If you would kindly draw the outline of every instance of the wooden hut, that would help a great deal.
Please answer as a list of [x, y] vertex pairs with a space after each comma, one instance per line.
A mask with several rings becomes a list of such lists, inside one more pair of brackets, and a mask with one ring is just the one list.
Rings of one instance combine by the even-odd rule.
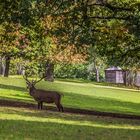
[[135, 85], [139, 87], [140, 87], [140, 71], [137, 71], [135, 82]]
[[124, 83], [123, 76], [123, 72], [121, 68], [119, 67], [111, 67], [105, 70], [105, 76], [106, 82], [113, 83]]

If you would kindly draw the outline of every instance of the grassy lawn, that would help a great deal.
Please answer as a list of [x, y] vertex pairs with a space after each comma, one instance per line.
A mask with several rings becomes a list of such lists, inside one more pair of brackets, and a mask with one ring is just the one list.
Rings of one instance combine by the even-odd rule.
[[[53, 83], [50, 83], [43, 81], [38, 84], [37, 87], [38, 88], [60, 91], [65, 95], [62, 99], [62, 104], [66, 107], [76, 108], [94, 110], [108, 112], [115, 112], [120, 113], [131, 114], [140, 115], [140, 91], [122, 88], [104, 86], [100, 85], [96, 85], [91, 83], [75, 82], [68, 82], [57, 80]], [[25, 82], [22, 78], [4, 78], [0, 77], [0, 98], [5, 99], [26, 101], [27, 102], [33, 102], [35, 103], [31, 97], [29, 95], [25, 87], [26, 87]]]
[[[140, 120], [119, 119], [108, 117], [104, 117], [75, 114], [54, 112], [48, 110], [38, 111], [37, 109], [25, 108], [4, 107], [0, 106], [0, 139], [3, 140], [54, 140], [76, 140], [74, 139], [84, 140], [139, 140], [140, 136]], [[127, 114], [131, 114], [140, 115], [140, 92], [135, 90], [125, 89], [110, 87], [77, 81], [67, 81], [57, 80], [53, 83], [50, 83], [42, 81], [36, 86], [39, 88], [61, 91], [64, 95], [64, 97], [62, 100], [62, 104], [66, 107], [85, 109], [101, 111], [112, 112], [117, 112]], [[12, 100], [17, 101], [26, 102], [30, 102], [35, 103], [33, 99], [29, 95], [26, 89], [25, 81], [21, 78], [14, 77], [10, 78], [6, 78], [0, 77], [0, 99]]]
[[83, 115], [70, 114], [53, 112], [49, 111], [41, 111], [22, 108], [4, 107], [0, 107], [0, 139], [3, 140], [57, 140], [73, 140], [77, 139], [82, 140], [94, 140], [92, 139], [101, 140], [139, 140], [140, 136], [140, 121], [138, 120], [112, 119], [114, 118], [105, 117], [107, 118], [93, 116]]

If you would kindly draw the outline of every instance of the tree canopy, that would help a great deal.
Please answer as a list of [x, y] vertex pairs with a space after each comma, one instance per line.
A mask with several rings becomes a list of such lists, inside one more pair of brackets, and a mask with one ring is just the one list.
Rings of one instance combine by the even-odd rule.
[[1, 14], [0, 19], [0, 35], [1, 33], [0, 42], [0, 55], [6, 57], [22, 57], [23, 59], [45, 61], [49, 60], [53, 62], [62, 61], [69, 63], [74, 62], [79, 62], [90, 61], [93, 55], [100, 58], [106, 58], [109, 65], [119, 65], [125, 67], [132, 67], [139, 68], [140, 66], [139, 59], [140, 61], [140, 48], [139, 44], [140, 34], [140, 0], [70, 0], [13, 0], [1, 0], [0, 11]]

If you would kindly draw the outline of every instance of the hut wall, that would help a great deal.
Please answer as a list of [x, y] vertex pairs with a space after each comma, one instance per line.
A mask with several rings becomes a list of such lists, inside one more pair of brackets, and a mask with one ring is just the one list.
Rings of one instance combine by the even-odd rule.
[[105, 71], [106, 82], [112, 83], [116, 83], [116, 71], [111, 70], [107, 71], [109, 70]]
[[116, 83], [124, 83], [123, 76], [123, 72], [121, 71], [116, 71]]
[[140, 71], [138, 72], [137, 73], [136, 80], [135, 81], [135, 85], [140, 87]]

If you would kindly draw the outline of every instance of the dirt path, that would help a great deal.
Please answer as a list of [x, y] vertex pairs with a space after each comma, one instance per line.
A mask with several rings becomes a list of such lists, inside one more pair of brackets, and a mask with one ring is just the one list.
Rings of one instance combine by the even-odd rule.
[[[136, 115], [132, 115], [122, 114], [116, 113], [102, 112], [91, 110], [82, 109], [78, 109], [72, 108], [64, 107], [64, 112], [67, 113], [83, 114], [84, 115], [92, 115], [106, 117], [120, 118], [131, 119], [135, 119], [140, 120], [140, 116]], [[37, 105], [30, 103], [20, 102], [20, 101], [4, 100], [0, 99], [0, 106], [15, 107], [20, 107], [25, 108], [36, 109], [37, 107]], [[56, 107], [50, 106], [44, 106], [44, 110], [46, 110], [57, 111]]]

